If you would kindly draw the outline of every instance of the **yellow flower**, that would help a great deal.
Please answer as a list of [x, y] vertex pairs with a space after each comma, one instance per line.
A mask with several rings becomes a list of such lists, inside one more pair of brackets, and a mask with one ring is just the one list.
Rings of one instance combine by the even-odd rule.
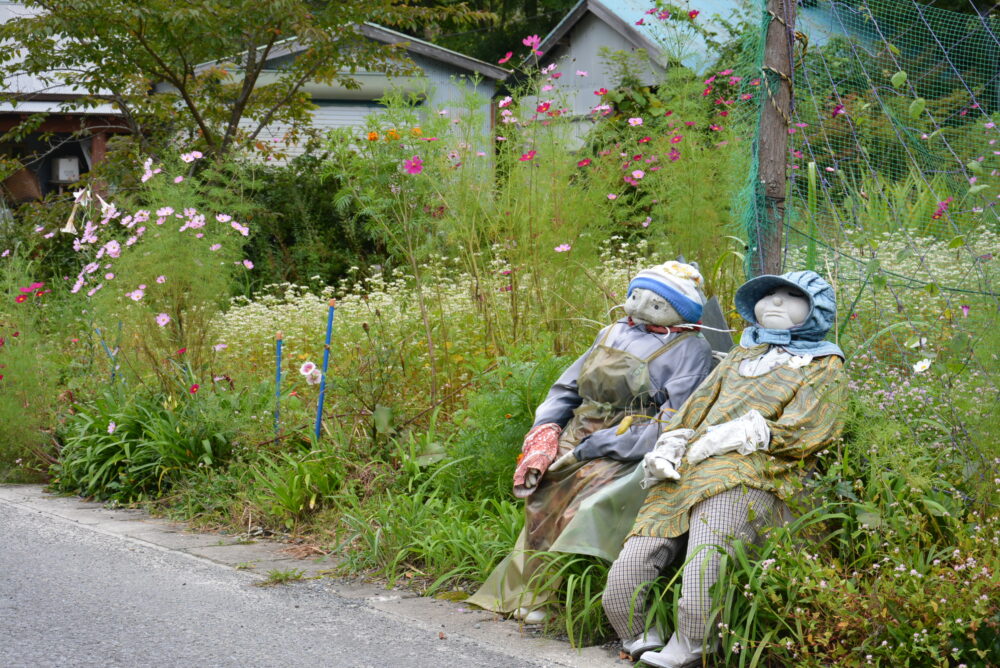
[[374, 131], [367, 133], [367, 139], [370, 141], [376, 141], [379, 137], [378, 133]]
[[413, 127], [411, 130], [411, 134], [416, 137], [418, 137], [422, 135], [422, 131], [420, 127]]

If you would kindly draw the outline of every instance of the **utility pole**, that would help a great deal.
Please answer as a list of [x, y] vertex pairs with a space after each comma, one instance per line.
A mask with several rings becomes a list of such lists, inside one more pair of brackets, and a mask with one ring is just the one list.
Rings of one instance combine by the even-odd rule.
[[766, 0], [766, 11], [770, 21], [766, 32], [762, 84], [764, 97], [760, 123], [757, 153], [759, 173], [758, 197], [762, 197], [763, 211], [757, 210], [758, 219], [755, 239], [750, 240], [751, 246], [756, 246], [751, 270], [755, 274], [781, 274], [783, 261], [788, 131], [791, 125], [792, 84], [794, 64], [794, 28], [796, 0]]

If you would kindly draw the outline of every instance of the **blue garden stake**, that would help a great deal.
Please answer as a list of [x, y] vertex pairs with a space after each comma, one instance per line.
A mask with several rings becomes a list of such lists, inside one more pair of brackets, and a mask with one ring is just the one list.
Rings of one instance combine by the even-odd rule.
[[274, 426], [276, 439], [280, 433], [280, 413], [281, 381], [282, 348], [283, 344], [283, 336], [281, 332], [278, 332], [275, 337], [276, 343], [276, 382], [274, 418]]
[[317, 406], [317, 413], [315, 427], [315, 437], [318, 442], [320, 437], [324, 399], [325, 397], [326, 380], [330, 351], [330, 346], [336, 301], [332, 298], [329, 302], [328, 320], [327, 326], [319, 394]]
[[109, 348], [104, 339], [100, 329], [96, 327], [94, 328], [100, 339], [101, 344], [108, 357], [111, 362], [112, 368], [110, 381], [113, 385], [115, 379], [116, 363], [115, 355]]

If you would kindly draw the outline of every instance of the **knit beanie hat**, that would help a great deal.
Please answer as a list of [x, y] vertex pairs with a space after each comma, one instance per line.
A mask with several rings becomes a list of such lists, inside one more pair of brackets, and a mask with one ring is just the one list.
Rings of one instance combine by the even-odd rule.
[[705, 300], [701, 287], [703, 279], [697, 268], [691, 265], [675, 261], [668, 262], [640, 271], [630, 283], [628, 289], [629, 297], [636, 288], [648, 289], [667, 300], [686, 322], [695, 323], [700, 320]]

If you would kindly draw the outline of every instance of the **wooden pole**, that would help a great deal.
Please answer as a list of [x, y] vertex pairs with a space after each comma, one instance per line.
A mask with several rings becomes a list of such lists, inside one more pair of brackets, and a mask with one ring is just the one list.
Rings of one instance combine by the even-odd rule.
[[765, 95], [761, 116], [758, 151], [760, 191], [764, 199], [763, 220], [759, 220], [756, 239], [750, 241], [757, 246], [752, 271], [756, 274], [780, 274], [782, 270], [784, 237], [783, 231], [785, 207], [788, 131], [791, 126], [792, 77], [793, 71], [795, 0], [767, 0], [766, 11], [770, 19], [766, 35], [762, 81]]

